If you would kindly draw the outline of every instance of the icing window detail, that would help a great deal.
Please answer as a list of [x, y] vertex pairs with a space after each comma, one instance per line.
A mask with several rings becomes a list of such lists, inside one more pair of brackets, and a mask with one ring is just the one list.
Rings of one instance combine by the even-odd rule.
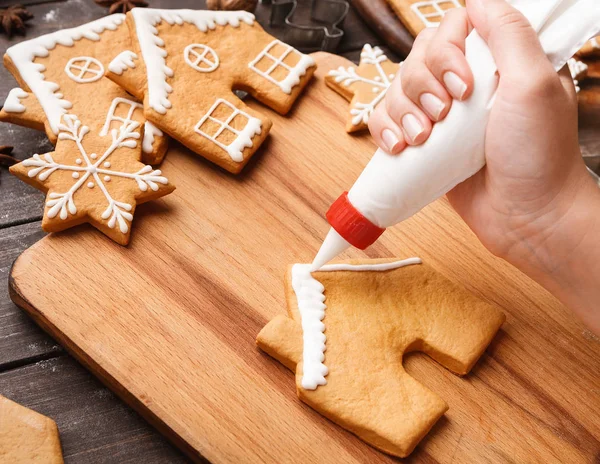
[[[124, 98], [118, 97], [113, 100], [109, 109], [105, 122], [99, 135], [104, 136], [108, 134], [112, 122], [117, 121], [121, 123], [119, 127], [114, 129], [119, 129], [124, 126], [136, 122], [131, 118], [136, 109], [143, 109], [142, 105], [136, 102]], [[123, 114], [124, 116], [118, 116], [118, 114]]]
[[198, 71], [208, 73], [216, 70], [219, 65], [219, 58], [215, 51], [211, 48], [202, 44], [189, 44], [184, 50], [184, 59], [189, 66]]
[[[278, 40], [274, 40], [264, 49], [260, 52], [256, 58], [249, 63], [249, 68], [277, 86], [285, 93], [290, 94], [293, 87], [299, 84], [301, 76], [305, 74], [307, 69], [315, 64], [314, 60], [309, 56], [303, 54], [292, 47]], [[292, 65], [288, 64], [294, 56], [297, 60], [296, 64]], [[282, 75], [284, 77], [274, 77]]]
[[445, 14], [448, 11], [455, 8], [460, 8], [463, 6], [456, 0], [432, 0], [426, 1], [415, 3], [410, 6], [412, 10], [423, 23], [428, 27], [437, 27]]
[[[240, 110], [231, 103], [223, 99], [217, 99], [206, 115], [202, 117], [195, 127], [195, 132], [208, 139], [227, 152], [234, 161], [239, 162], [243, 161], [243, 150], [247, 147], [252, 147], [252, 137], [261, 133], [261, 120], [251, 116], [245, 112]], [[237, 129], [231, 125], [234, 120], [240, 118], [247, 121], [242, 129]], [[228, 143], [222, 142], [228, 132], [234, 134], [235, 138]], [[216, 130], [210, 130], [207, 126], [215, 127], [216, 124]]]
[[90, 83], [99, 80], [104, 74], [104, 67], [98, 60], [92, 57], [77, 57], [70, 59], [65, 68], [65, 72], [73, 81], [80, 83]]

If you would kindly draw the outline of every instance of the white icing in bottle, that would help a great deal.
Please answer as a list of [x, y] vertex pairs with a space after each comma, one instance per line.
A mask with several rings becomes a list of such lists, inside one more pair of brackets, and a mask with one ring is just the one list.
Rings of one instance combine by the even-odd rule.
[[[355, 209], [377, 227], [386, 228], [410, 217], [480, 170], [485, 164], [485, 132], [497, 85], [496, 66], [487, 45], [474, 30], [468, 37], [466, 43], [466, 58], [473, 72], [475, 84], [472, 96], [464, 102], [454, 101], [448, 116], [434, 127], [428, 140], [422, 146], [408, 147], [399, 155], [391, 155], [380, 149], [375, 154], [348, 193], [348, 198]], [[538, 34], [543, 48], [556, 70], [561, 69], [572, 55], [592, 36], [600, 31], [600, 0], [513, 0], [509, 2], [524, 13]], [[313, 269], [317, 269], [351, 245], [336, 232], [330, 231], [313, 264]]]
[[[295, 264], [292, 268], [292, 286], [296, 296], [303, 332], [303, 372], [301, 384], [304, 389], [313, 390], [319, 386], [327, 383], [325, 377], [328, 373], [328, 368], [324, 365], [326, 345], [325, 324], [322, 322], [325, 316], [325, 287], [311, 275], [311, 264]], [[404, 260], [387, 263], [355, 265], [349, 264], [334, 264], [323, 266], [318, 272], [350, 271], [357, 272], [387, 271], [410, 265], [423, 263], [420, 258], [410, 258]]]

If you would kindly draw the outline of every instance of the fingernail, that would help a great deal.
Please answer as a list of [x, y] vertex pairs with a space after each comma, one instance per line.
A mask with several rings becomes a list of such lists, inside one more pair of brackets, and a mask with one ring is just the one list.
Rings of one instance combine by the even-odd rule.
[[407, 113], [402, 119], [402, 125], [405, 132], [409, 139], [414, 143], [416, 139], [424, 130], [423, 126], [417, 118], [417, 117], [410, 113]]
[[441, 114], [445, 107], [444, 102], [436, 96], [430, 93], [425, 93], [420, 96], [420, 102], [423, 108], [434, 121], [438, 121]]
[[446, 87], [451, 94], [455, 99], [462, 100], [467, 90], [467, 86], [463, 80], [459, 76], [453, 72], [450, 71], [445, 73], [443, 77], [444, 83]]
[[400, 147], [400, 141], [398, 137], [392, 130], [388, 129], [384, 129], [381, 135], [383, 141], [389, 154], [395, 154]]

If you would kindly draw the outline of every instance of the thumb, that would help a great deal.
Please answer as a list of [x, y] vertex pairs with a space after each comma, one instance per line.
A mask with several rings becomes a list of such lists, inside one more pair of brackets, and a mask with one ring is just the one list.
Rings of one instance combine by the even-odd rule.
[[512, 81], [518, 82], [528, 80], [526, 69], [535, 69], [537, 73], [547, 71], [554, 71], [540, 44], [537, 34], [523, 14], [504, 0], [467, 0], [467, 11], [471, 22], [482, 38], [486, 41], [498, 68], [501, 77], [508, 77]]

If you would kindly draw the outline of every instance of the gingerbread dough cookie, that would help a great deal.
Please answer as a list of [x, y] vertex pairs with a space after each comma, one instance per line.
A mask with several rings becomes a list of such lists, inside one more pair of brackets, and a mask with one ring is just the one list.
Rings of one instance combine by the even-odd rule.
[[5, 63], [28, 93], [19, 89], [11, 91], [2, 111], [2, 117], [28, 119], [35, 125], [43, 123], [49, 136], [54, 136], [56, 147], [54, 152], [32, 157], [10, 168], [11, 172], [24, 181], [48, 193], [42, 223], [43, 230], [55, 232], [83, 223], [88, 222], [120, 244], [128, 244], [136, 204], [155, 199], [172, 192], [174, 188], [160, 171], [140, 162], [144, 148], [149, 156], [160, 156], [165, 138], [144, 118], [142, 105], [136, 101], [119, 86], [104, 77], [104, 67], [112, 50], [122, 48], [129, 42], [129, 33], [123, 24], [125, 15], [112, 15], [74, 29], [64, 30], [21, 43], [10, 48], [5, 56]]
[[358, 67], [351, 66], [347, 68], [341, 66], [337, 69], [331, 70], [325, 78], [326, 84], [331, 88], [351, 102], [349, 114], [345, 130], [350, 133], [368, 128], [368, 121], [377, 104], [382, 101], [401, 64], [391, 62], [380, 48], [365, 44], [360, 56], [360, 62]]
[[14, 464], [62, 464], [63, 461], [58, 429], [54, 421], [30, 409], [24, 407], [0, 395], [0, 462]]
[[233, 173], [238, 173], [265, 139], [272, 124], [266, 116], [249, 108], [233, 93], [232, 89], [244, 90], [261, 102], [282, 114], [286, 114], [310, 79], [316, 67], [314, 60], [269, 35], [256, 23], [253, 14], [243, 11], [216, 11], [166, 10], [137, 8], [128, 13], [127, 22], [130, 28], [133, 44], [132, 50], [120, 53], [108, 67], [108, 77], [143, 100], [145, 116], [160, 129], [175, 138], [195, 152]]
[[437, 27], [448, 10], [465, 6], [464, 0], [388, 0], [388, 2], [396, 14], [412, 35], [416, 37], [420, 31], [427, 27]]
[[448, 407], [444, 400], [408, 375], [402, 365], [402, 354], [412, 351], [422, 351], [450, 370], [460, 375], [467, 374], [482, 354], [506, 318], [499, 310], [451, 282], [416, 258], [402, 261], [381, 260], [353, 261], [326, 266], [310, 275], [310, 265], [296, 264], [288, 270], [285, 283], [289, 317], [278, 316], [266, 325], [258, 335], [257, 345], [296, 373], [297, 392], [300, 399], [322, 414], [375, 447], [390, 454], [402, 457], [408, 456]]
[[581, 48], [577, 54], [578, 56], [583, 58], [594, 57], [600, 57], [600, 37], [595, 37], [590, 40]]
[[[123, 14], [114, 14], [75, 28], [62, 30], [20, 43], [8, 49], [4, 57], [4, 64], [23, 88], [11, 89], [0, 112], [0, 120], [40, 130], [45, 130], [51, 142], [56, 146], [58, 135], [58, 129], [62, 116], [68, 113], [73, 114], [90, 126], [94, 121], [101, 127], [107, 116], [106, 112], [114, 98], [122, 97], [134, 101], [132, 97], [116, 85], [103, 77], [106, 69], [117, 50], [130, 49], [130, 38]], [[149, 122], [145, 121], [142, 144], [144, 163], [157, 164], [162, 161], [168, 146], [167, 136]]]

